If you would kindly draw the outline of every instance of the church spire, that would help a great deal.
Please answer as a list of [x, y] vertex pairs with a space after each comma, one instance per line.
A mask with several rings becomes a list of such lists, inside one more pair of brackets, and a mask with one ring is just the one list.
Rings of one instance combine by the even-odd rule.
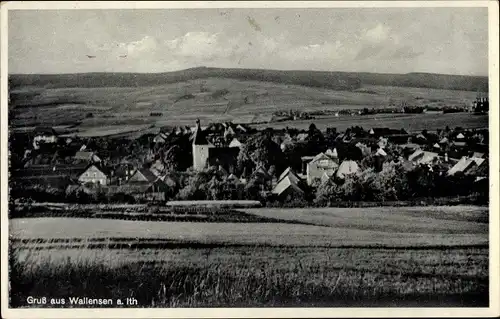
[[196, 129], [194, 135], [193, 141], [193, 145], [207, 145], [209, 144], [206, 138], [205, 134], [206, 133], [202, 131], [199, 118], [196, 121]]

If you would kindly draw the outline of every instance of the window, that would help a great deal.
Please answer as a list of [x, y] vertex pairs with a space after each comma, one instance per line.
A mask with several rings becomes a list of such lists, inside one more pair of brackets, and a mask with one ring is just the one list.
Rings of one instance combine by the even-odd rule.
[[321, 159], [318, 163], [318, 167], [329, 167], [331, 165], [331, 161], [326, 159], [322, 160]]

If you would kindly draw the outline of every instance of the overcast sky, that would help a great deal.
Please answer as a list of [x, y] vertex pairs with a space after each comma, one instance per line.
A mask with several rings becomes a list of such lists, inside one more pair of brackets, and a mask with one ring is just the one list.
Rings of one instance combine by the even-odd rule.
[[[165, 72], [200, 66], [310, 70], [378, 72], [387, 73], [426, 72], [471, 75], [488, 75], [488, 39], [487, 8], [373, 8], [365, 9], [343, 8], [316, 9], [236, 9], [170, 10], [166, 9], [148, 10], [71, 10], [9, 11], [9, 73], [135, 72]], [[91, 60], [87, 55], [96, 55]]]

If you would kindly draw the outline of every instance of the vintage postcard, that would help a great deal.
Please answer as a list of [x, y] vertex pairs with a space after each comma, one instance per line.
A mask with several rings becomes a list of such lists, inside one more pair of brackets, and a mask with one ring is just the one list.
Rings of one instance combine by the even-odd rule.
[[8, 318], [67, 318], [322, 317], [499, 316], [498, 103], [498, 1], [316, 2], [11, 2], [1, 4], [1, 118], [2, 316]]

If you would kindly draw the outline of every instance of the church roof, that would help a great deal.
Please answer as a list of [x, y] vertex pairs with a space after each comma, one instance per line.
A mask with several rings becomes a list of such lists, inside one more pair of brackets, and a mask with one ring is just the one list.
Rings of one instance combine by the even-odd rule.
[[206, 136], [205, 132], [202, 130], [200, 125], [198, 121], [196, 129], [194, 133], [193, 140], [193, 145], [208, 145], [210, 144], [207, 139]]

